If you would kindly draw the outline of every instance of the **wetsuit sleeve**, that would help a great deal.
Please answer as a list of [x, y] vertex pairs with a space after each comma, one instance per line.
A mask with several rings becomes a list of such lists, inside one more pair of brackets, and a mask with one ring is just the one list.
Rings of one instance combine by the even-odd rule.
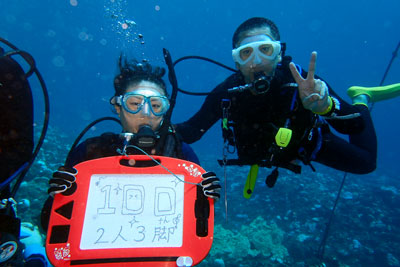
[[316, 157], [316, 161], [330, 167], [347, 172], [358, 174], [364, 174], [372, 172], [376, 168], [377, 152], [377, 140], [372, 120], [368, 108], [362, 105], [352, 105], [346, 102], [333, 91], [328, 84], [330, 96], [336, 98], [339, 104], [340, 108], [336, 108], [335, 112], [337, 117], [333, 119], [326, 119], [330, 126], [340, 133], [349, 135], [349, 140], [346, 140], [328, 131], [322, 135], [322, 143], [321, 148]]
[[185, 160], [190, 161], [199, 165], [200, 165], [200, 162], [197, 156], [194, 151], [191, 147], [191, 146], [183, 142], [182, 143], [182, 153]]
[[[328, 130], [322, 133], [322, 142], [321, 147], [315, 159], [318, 162], [335, 169], [358, 174], [364, 174], [372, 172], [376, 168], [377, 150], [377, 140], [372, 120], [368, 108], [362, 105], [352, 105], [343, 100], [327, 83], [330, 95], [337, 99], [339, 106], [335, 111], [337, 118], [324, 117], [331, 127], [340, 133], [349, 135], [348, 141], [334, 134]], [[303, 77], [306, 77], [306, 72], [302, 72]]]
[[337, 99], [339, 104], [335, 111], [337, 118], [330, 119], [329, 117], [326, 118], [329, 124], [337, 131], [343, 134], [351, 134], [360, 133], [365, 127], [365, 116], [364, 116], [361, 108], [357, 105], [352, 105], [343, 100], [336, 92], [334, 92], [332, 88], [328, 84], [329, 91], [329, 95]]
[[[335, 112], [337, 116], [336, 118], [325, 117], [326, 121], [338, 132], [344, 134], [351, 134], [360, 133], [364, 129], [365, 125], [363, 113], [361, 111], [360, 107], [352, 105], [343, 100], [332, 88], [326, 81], [315, 74], [315, 78], [323, 81], [327, 84], [330, 96], [334, 97], [337, 101], [339, 105], [336, 108]], [[307, 77], [307, 71], [302, 71], [303, 78]]]
[[368, 108], [362, 105], [359, 108], [364, 120], [365, 128], [359, 133], [349, 135], [349, 141], [345, 140], [337, 136], [330, 132], [327, 132], [322, 135], [322, 141], [321, 150], [317, 153], [316, 161], [323, 164], [339, 170], [359, 174], [364, 174], [372, 172], [376, 168], [377, 152], [377, 139], [371, 117]]
[[[319, 79], [323, 81], [327, 84], [329, 93], [331, 97], [337, 99], [338, 104], [335, 109], [334, 113], [337, 114], [335, 118], [327, 116], [325, 117], [323, 116], [329, 124], [331, 126], [340, 133], [345, 134], [351, 134], [360, 133], [365, 127], [365, 122], [368, 118], [365, 117], [361, 107], [352, 105], [343, 100], [332, 88], [324, 79], [316, 75], [315, 74], [315, 79]], [[308, 72], [303, 70], [299, 65], [298, 68], [301, 72], [301, 76], [306, 80]], [[286, 69], [285, 75], [289, 75], [292, 77], [291, 73]]]
[[176, 130], [181, 137], [183, 141], [189, 144], [193, 143], [199, 140], [221, 117], [222, 112], [221, 107], [221, 102], [225, 85], [221, 84], [213, 90], [211, 94], [206, 97], [205, 101], [199, 111], [192, 117], [188, 120], [182, 123], [176, 124]]

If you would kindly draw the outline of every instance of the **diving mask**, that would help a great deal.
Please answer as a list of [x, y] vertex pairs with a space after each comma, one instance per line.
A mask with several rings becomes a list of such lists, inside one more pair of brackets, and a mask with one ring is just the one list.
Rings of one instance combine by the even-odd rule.
[[123, 95], [118, 96], [115, 98], [116, 104], [121, 105], [128, 113], [136, 114], [143, 110], [145, 113], [150, 115], [149, 110], [156, 116], [161, 116], [165, 114], [168, 110], [170, 106], [169, 100], [166, 96], [162, 96], [159, 92], [153, 90], [145, 89], [141, 89], [130, 92]]
[[232, 50], [232, 54], [233, 60], [241, 65], [246, 64], [252, 60], [257, 60], [260, 62], [262, 58], [269, 60], [274, 60], [278, 56], [281, 51], [281, 42], [272, 40], [268, 35], [264, 35], [266, 40], [257, 41], [253, 42], [246, 43], [237, 48]]

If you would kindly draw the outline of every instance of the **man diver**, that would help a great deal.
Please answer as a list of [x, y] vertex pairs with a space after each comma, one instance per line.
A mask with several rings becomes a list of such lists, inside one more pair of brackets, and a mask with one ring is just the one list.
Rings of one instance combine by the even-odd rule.
[[[0, 56], [0, 110], [1, 115], [0, 132], [0, 184], [4, 182], [20, 168], [24, 163], [29, 161], [31, 157], [34, 145], [33, 140], [33, 103], [31, 89], [24, 71], [18, 63], [10, 57], [6, 56]], [[0, 194], [1, 199], [10, 197], [10, 184], [2, 186]]]
[[[368, 107], [371, 103], [391, 98], [400, 95], [400, 84], [376, 88], [352, 87], [347, 91], [353, 102], [353, 106], [347, 103], [337, 95], [327, 83], [315, 74], [317, 53], [312, 52], [308, 72], [292, 62], [291, 57], [284, 55], [286, 45], [281, 42], [278, 28], [273, 22], [265, 18], [255, 17], [244, 21], [235, 31], [232, 42], [233, 47], [232, 56], [238, 72], [230, 76], [209, 94], [199, 111], [191, 119], [177, 125], [177, 131], [188, 144], [192, 143], [200, 139], [207, 130], [221, 118], [225, 141], [237, 149], [238, 160], [223, 161], [227, 164], [238, 165], [252, 165], [284, 167], [299, 173], [299, 161], [312, 167], [311, 161], [315, 161], [339, 170], [359, 174], [369, 173], [376, 169], [377, 147], [376, 135]], [[331, 132], [330, 127], [349, 136], [349, 141], [344, 140]]]
[[37, 228], [30, 223], [25, 222], [21, 224], [20, 219], [16, 217], [16, 213], [14, 209], [15, 201], [10, 187], [10, 183], [23, 172], [31, 159], [34, 145], [33, 126], [33, 103], [32, 94], [27, 75], [18, 62], [11, 57], [12, 53], [7, 53], [0, 47], [0, 161], [0, 266], [47, 266], [47, 261], [41, 236]]

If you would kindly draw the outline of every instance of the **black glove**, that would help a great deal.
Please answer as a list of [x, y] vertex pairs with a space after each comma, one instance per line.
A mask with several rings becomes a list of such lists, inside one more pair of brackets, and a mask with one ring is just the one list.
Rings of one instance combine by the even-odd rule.
[[219, 179], [214, 172], [207, 172], [203, 174], [202, 175], [202, 182], [199, 184], [202, 186], [203, 190], [205, 196], [215, 199], [217, 201], [220, 197], [220, 192], [221, 188]]
[[60, 166], [57, 171], [53, 173], [52, 177], [49, 181], [50, 186], [48, 190], [48, 194], [53, 197], [54, 197], [55, 194], [62, 193], [65, 195], [69, 195], [73, 193], [76, 189], [76, 182], [75, 184], [76, 179], [75, 175], [77, 175], [78, 171], [74, 168], [64, 166]]

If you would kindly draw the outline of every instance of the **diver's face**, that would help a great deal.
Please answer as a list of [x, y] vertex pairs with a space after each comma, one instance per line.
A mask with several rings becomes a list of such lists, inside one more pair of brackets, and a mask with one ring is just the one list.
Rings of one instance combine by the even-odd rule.
[[[254, 81], [254, 74], [259, 72], [263, 72], [267, 76], [273, 76], [277, 65], [281, 60], [281, 53], [276, 58], [272, 59], [268, 59], [261, 57], [254, 57], [254, 59], [249, 61], [244, 64], [240, 64], [236, 61], [236, 67], [240, 70], [244, 77], [247, 83]], [[269, 39], [273, 41], [276, 41], [273, 36], [269, 27], [264, 27], [260, 28], [254, 29], [248, 31], [244, 33], [237, 46], [238, 47], [243, 46], [250, 43], [264, 41]]]
[[[163, 119], [163, 115], [159, 116], [154, 115], [152, 111], [150, 105], [153, 104], [149, 102], [145, 102], [140, 111], [134, 114], [126, 110], [121, 106], [115, 105], [116, 110], [120, 118], [124, 131], [132, 133], [137, 133], [142, 126], [146, 125], [151, 127], [153, 131], [157, 131], [159, 128]], [[147, 96], [165, 96], [161, 87], [156, 84], [152, 82], [146, 81], [141, 81], [143, 82], [127, 87], [125, 94], [130, 93], [136, 93], [141, 94]], [[132, 105], [139, 103], [130, 103]]]

